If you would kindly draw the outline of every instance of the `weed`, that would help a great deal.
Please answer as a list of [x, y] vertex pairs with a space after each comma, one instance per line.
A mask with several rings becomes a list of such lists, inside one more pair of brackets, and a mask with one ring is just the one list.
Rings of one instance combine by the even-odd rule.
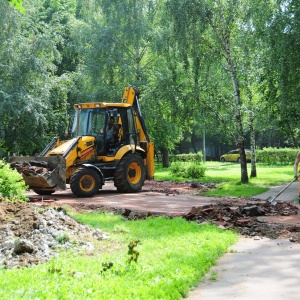
[[213, 270], [210, 275], [209, 280], [213, 281], [217, 280], [217, 278], [218, 272], [215, 270]]
[[130, 265], [133, 260], [136, 264], [139, 256], [139, 253], [135, 248], [139, 242], [139, 240], [134, 240], [130, 242], [128, 246], [128, 252], [127, 252], [129, 256], [129, 259], [127, 261], [128, 265], [129, 263]]
[[68, 235], [66, 233], [62, 233], [64, 234], [61, 234], [56, 237], [56, 241], [60, 244], [63, 244], [69, 241], [70, 240]]

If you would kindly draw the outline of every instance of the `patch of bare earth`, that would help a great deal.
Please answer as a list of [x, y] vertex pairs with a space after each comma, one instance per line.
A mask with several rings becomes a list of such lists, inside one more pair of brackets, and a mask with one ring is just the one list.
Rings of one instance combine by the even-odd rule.
[[[100, 240], [107, 237], [100, 229], [96, 230], [81, 224], [71, 217], [60, 207], [53, 207], [21, 202], [7, 202], [0, 198], [0, 267], [9, 268], [29, 266], [46, 261], [52, 256], [58, 254], [61, 248], [77, 250], [92, 249], [94, 240]], [[297, 206], [291, 203], [278, 201], [275, 206], [265, 201], [258, 201], [246, 199], [228, 199], [227, 196], [214, 204], [197, 207], [192, 207], [189, 213], [182, 215], [187, 221], [202, 223], [210, 222], [224, 229], [233, 229], [245, 236], [258, 237], [268, 237], [272, 239], [281, 238], [288, 239], [292, 242], [300, 243], [300, 223], [294, 222], [300, 219]], [[171, 181], [146, 181], [142, 191], [148, 191], [169, 194], [177, 194], [200, 195], [205, 191], [216, 187], [194, 182], [186, 182], [182, 183]], [[128, 209], [119, 209], [100, 207], [96, 205], [81, 204], [71, 206], [79, 211], [104, 210], [121, 214], [126, 218], [131, 219], [144, 218], [154, 213], [146, 213], [134, 212]]]
[[145, 192], [158, 192], [168, 194], [183, 194], [196, 195], [200, 195], [207, 191], [211, 189], [215, 189], [217, 187], [213, 184], [210, 184], [202, 183], [191, 181], [182, 182], [157, 180], [146, 180], [142, 190]]

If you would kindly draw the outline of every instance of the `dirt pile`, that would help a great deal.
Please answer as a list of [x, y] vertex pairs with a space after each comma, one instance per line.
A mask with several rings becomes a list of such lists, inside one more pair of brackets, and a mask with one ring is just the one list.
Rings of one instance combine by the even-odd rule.
[[46, 261], [53, 255], [57, 255], [62, 248], [75, 250], [92, 249], [93, 247], [92, 241], [95, 239], [99, 240], [108, 237], [98, 229], [92, 229], [87, 226], [81, 224], [66, 214], [62, 208], [53, 208], [38, 206], [30, 203], [18, 202], [7, 202], [0, 198], [0, 267], [9, 268], [31, 266]]
[[212, 184], [203, 183], [192, 181], [178, 182], [174, 181], [152, 180], [146, 180], [144, 185], [142, 189], [143, 192], [157, 192], [167, 194], [169, 195], [178, 194], [201, 195], [202, 193], [207, 191], [211, 189], [216, 189], [216, 185]]
[[231, 229], [235, 230], [241, 234], [247, 236], [252, 236], [267, 237], [272, 239], [281, 238], [289, 238], [291, 242], [296, 242], [300, 243], [300, 225], [294, 225], [281, 223], [281, 224], [275, 221], [265, 220], [270, 216], [275, 217], [297, 215], [299, 209], [294, 204], [287, 202], [279, 202], [275, 205], [273, 205], [268, 202], [250, 202], [241, 203], [241, 199], [240, 201], [222, 203], [221, 201], [215, 205], [208, 205], [201, 207], [193, 207], [189, 213], [183, 216], [186, 220], [193, 221], [200, 223], [208, 221], [225, 229]]

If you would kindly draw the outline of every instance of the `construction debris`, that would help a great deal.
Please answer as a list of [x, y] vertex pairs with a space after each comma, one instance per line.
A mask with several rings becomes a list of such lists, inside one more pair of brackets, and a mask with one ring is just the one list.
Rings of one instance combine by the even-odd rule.
[[[294, 240], [292, 241], [300, 242], [300, 225], [294, 225], [274, 223], [265, 221], [264, 217], [273, 216], [290, 216], [298, 214], [298, 207], [291, 203], [287, 202], [279, 202], [274, 206], [268, 202], [244, 203], [244, 204], [233, 202], [227, 203], [220, 202], [214, 205], [208, 205], [200, 207], [193, 207], [189, 213], [182, 216], [189, 221], [194, 221], [198, 223], [210, 222], [224, 229], [233, 229], [245, 236], [257, 236], [273, 238], [288, 238]], [[298, 232], [298, 236], [294, 234]]]
[[47, 172], [52, 171], [48, 163], [47, 162], [39, 161], [31, 161], [27, 162], [15, 162], [11, 163], [11, 167], [14, 169], [16, 169], [19, 173], [24, 174], [30, 176], [28, 175], [34, 176], [42, 174], [46, 174]]

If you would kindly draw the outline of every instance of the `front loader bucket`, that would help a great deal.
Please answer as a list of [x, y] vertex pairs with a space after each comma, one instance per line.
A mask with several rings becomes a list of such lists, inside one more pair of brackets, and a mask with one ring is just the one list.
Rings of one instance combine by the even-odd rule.
[[23, 157], [18, 157], [14, 156], [9, 158], [9, 162], [12, 168], [16, 169], [22, 176], [25, 182], [31, 189], [42, 190], [66, 190], [66, 163], [65, 159], [61, 156], [55, 156], [45, 157], [41, 156]]

